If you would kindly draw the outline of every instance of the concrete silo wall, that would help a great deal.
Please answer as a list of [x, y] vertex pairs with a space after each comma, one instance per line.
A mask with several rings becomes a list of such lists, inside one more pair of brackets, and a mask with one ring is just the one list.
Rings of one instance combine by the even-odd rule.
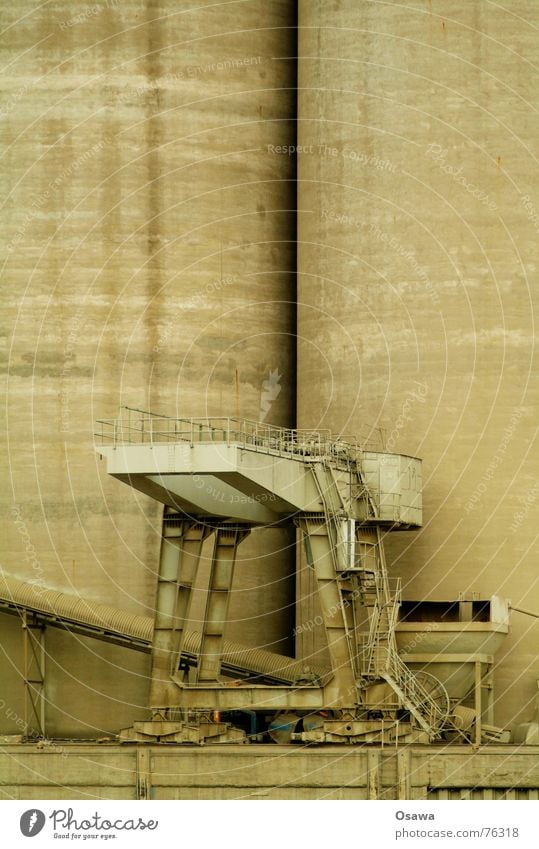
[[[299, 133], [298, 426], [329, 427], [338, 432], [376, 435], [383, 427], [387, 448], [424, 457], [425, 526], [418, 534], [397, 534], [386, 543], [393, 572], [404, 576], [404, 598], [456, 598], [459, 591], [478, 591], [484, 597], [497, 593], [539, 611], [539, 585], [536, 579], [536, 529], [538, 516], [537, 385], [533, 335], [539, 288], [537, 282], [539, 203], [537, 157], [539, 10], [535, 2], [522, 0], [508, 8], [478, 2], [384, 4], [370, 2], [303, 0], [299, 13]], [[537, 624], [516, 616], [495, 676], [496, 716], [500, 724], [531, 718], [539, 669]], [[307, 652], [319, 644], [307, 628], [299, 645]], [[317, 611], [303, 608], [297, 624]], [[308, 580], [301, 588], [309, 596]]]
[[[120, 403], [174, 415], [241, 415], [269, 422], [292, 425], [295, 401], [293, 315], [295, 189], [289, 159], [269, 156], [263, 141], [290, 142], [295, 114], [295, 9], [287, 2], [239, 2], [194, 8], [188, 3], [103, 0], [93, 5], [59, 2], [43, 7], [24, 1], [3, 9], [3, 25], [10, 27], [2, 82], [4, 167], [2, 323], [6, 340], [7, 458], [2, 497], [7, 529], [3, 567], [25, 579], [111, 603], [137, 613], [152, 613], [159, 551], [161, 507], [109, 478], [93, 451], [94, 420], [114, 416]], [[87, 736], [127, 724], [147, 702], [147, 659], [134, 657], [132, 674], [107, 673], [109, 663], [123, 668], [125, 649], [96, 648], [55, 634], [48, 643], [48, 730], [50, 734]], [[290, 650], [291, 562], [288, 533], [271, 530], [254, 534], [241, 547], [228, 637], [285, 653]], [[19, 666], [14, 666], [16, 626], [3, 624], [6, 688], [14, 701], [20, 697]], [[13, 729], [13, 723], [0, 714], [0, 732]], [[263, 387], [273, 373], [270, 397]], [[89, 682], [92, 664], [100, 673]], [[98, 688], [89, 701], [87, 686]]]

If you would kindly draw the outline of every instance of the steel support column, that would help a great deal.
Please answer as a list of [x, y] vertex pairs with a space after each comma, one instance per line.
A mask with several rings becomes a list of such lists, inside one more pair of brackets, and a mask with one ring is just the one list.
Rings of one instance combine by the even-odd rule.
[[476, 717], [475, 722], [475, 743], [478, 747], [481, 743], [482, 725], [482, 694], [481, 690], [482, 678], [482, 665], [480, 661], [476, 661], [474, 668], [474, 705]]
[[223, 526], [217, 529], [215, 538], [202, 636], [196, 682], [201, 683], [217, 680], [220, 673], [224, 634], [230, 599], [237, 548], [240, 543], [249, 533], [249, 528]]
[[317, 519], [301, 518], [298, 523], [304, 534], [307, 556], [314, 570], [315, 577], [334, 678], [325, 691], [333, 690], [335, 697], [335, 703], [344, 706], [355, 706], [358, 700], [356, 679], [354, 671], [355, 661], [355, 654], [353, 638], [348, 625], [342, 583], [337, 574], [335, 564], [335, 553], [329, 533], [328, 523]]
[[150, 699], [150, 707], [156, 711], [171, 705], [171, 695], [177, 689], [171, 680], [178, 667], [182, 646], [185, 623], [188, 617], [192, 596], [192, 589], [196, 574], [204, 541], [211, 529], [203, 525], [173, 517], [166, 513], [163, 520], [163, 533], [160, 557], [154, 633], [152, 647], [152, 661]]
[[29, 621], [28, 611], [23, 610], [22, 617], [23, 650], [24, 710], [24, 720], [27, 737], [45, 736], [45, 696], [44, 692], [45, 684], [45, 626], [35, 624]]

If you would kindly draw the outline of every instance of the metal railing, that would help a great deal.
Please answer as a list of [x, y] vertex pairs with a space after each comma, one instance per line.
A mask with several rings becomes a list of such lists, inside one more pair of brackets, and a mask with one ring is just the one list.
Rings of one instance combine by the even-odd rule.
[[121, 407], [119, 417], [109, 420], [98, 420], [99, 431], [94, 434], [99, 445], [111, 444], [115, 446], [133, 444], [156, 444], [186, 442], [190, 444], [219, 442], [229, 445], [237, 445], [283, 456], [296, 455], [303, 457], [330, 459], [334, 462], [354, 463], [364, 449], [375, 447], [366, 442], [346, 441], [332, 435], [329, 430], [290, 429], [241, 418], [229, 417], [174, 418], [128, 407]]
[[432, 695], [422, 684], [413, 671], [409, 669], [399, 656], [396, 640], [396, 630], [398, 611], [401, 600], [401, 578], [389, 578], [385, 566], [381, 564], [379, 571], [375, 574], [374, 589], [376, 597], [372, 610], [371, 627], [364, 653], [365, 663], [363, 674], [366, 678], [376, 679], [381, 678], [386, 680], [396, 691], [402, 694], [404, 701], [403, 707], [407, 708], [417, 720], [419, 724], [433, 739], [438, 736], [441, 728], [447, 718], [447, 714]]

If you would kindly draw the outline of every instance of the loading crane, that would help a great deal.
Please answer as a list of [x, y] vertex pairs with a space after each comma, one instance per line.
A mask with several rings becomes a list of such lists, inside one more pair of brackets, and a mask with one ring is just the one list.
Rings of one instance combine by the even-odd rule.
[[[122, 732], [126, 740], [204, 741], [212, 718], [212, 740], [238, 741], [241, 731], [225, 718], [239, 711], [271, 717], [270, 730], [275, 739], [300, 739], [307, 742], [427, 742], [439, 739], [449, 719], [450, 702], [442, 683], [426, 672], [413, 673], [398, 655], [395, 630], [400, 599], [400, 581], [389, 578], [382, 539], [387, 532], [421, 527], [421, 460], [408, 456], [367, 450], [364, 446], [317, 431], [293, 430], [242, 419], [173, 418], [124, 407], [117, 419], [99, 422], [96, 451], [107, 460], [107, 473], [164, 504], [163, 533], [153, 634], [150, 703], [152, 718]], [[293, 682], [278, 683], [227, 677], [223, 664], [225, 630], [237, 549], [253, 527], [268, 526], [293, 521], [303, 536], [307, 562], [314, 574], [330, 658], [330, 674], [323, 679], [309, 667]], [[204, 616], [194, 671], [184, 660], [187, 623], [203, 544], [211, 535], [213, 549]]]

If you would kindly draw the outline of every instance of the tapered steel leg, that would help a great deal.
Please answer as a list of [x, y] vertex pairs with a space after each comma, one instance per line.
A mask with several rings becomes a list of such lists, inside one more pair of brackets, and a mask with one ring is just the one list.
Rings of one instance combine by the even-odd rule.
[[197, 674], [197, 683], [216, 681], [220, 673], [225, 624], [227, 619], [237, 548], [240, 543], [248, 534], [250, 530], [240, 527], [225, 527], [218, 528], [215, 538], [208, 593]]
[[334, 546], [328, 530], [328, 524], [319, 520], [300, 519], [299, 524], [304, 534], [307, 557], [314, 570], [318, 593], [334, 678], [331, 689], [335, 696], [335, 704], [354, 704], [357, 700], [357, 687], [354, 666], [355, 651], [353, 645], [353, 639], [347, 620], [347, 606], [343, 593], [342, 583], [336, 571]]
[[152, 647], [152, 664], [150, 698], [151, 708], [158, 710], [176, 703], [172, 696], [177, 690], [177, 683], [173, 684], [171, 679], [178, 667], [182, 646], [184, 629], [192, 598], [192, 591], [204, 540], [212, 530], [203, 525], [165, 515], [163, 522], [163, 534], [159, 570], [154, 633]]

